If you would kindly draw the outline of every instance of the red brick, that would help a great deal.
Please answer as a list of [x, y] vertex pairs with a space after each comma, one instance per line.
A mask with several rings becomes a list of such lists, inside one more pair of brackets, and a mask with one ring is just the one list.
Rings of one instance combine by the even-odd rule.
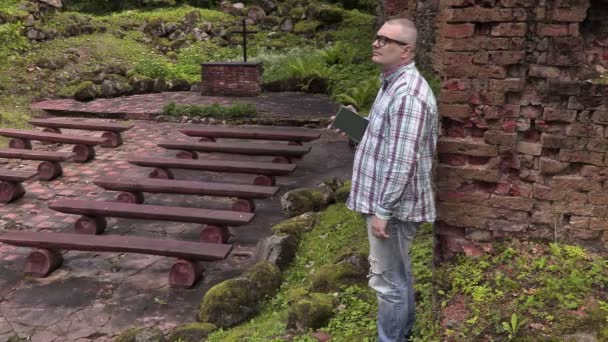
[[603, 126], [593, 124], [589, 123], [584, 123], [576, 122], [567, 126], [565, 131], [566, 135], [570, 136], [585, 137], [596, 137], [598, 138], [603, 136], [603, 132], [604, 130]]
[[469, 141], [464, 139], [444, 138], [440, 138], [437, 144], [437, 153], [453, 153], [462, 154], [470, 156], [474, 156], [491, 157], [497, 156], [497, 150], [496, 146], [486, 144], [482, 142]]
[[575, 149], [580, 148], [582, 149], [585, 145], [585, 141], [581, 141], [578, 137], [567, 137], [559, 135], [555, 135], [544, 133], [541, 136], [541, 141], [542, 147], [547, 148], [556, 148]]
[[559, 151], [559, 160], [563, 162], [573, 162], [584, 163], [599, 166], [604, 166], [604, 153], [589, 151], [571, 150], [567, 150], [563, 149]]
[[527, 29], [527, 23], [500, 23], [492, 27], [491, 34], [492, 36], [515, 37], [522, 37], [526, 35]]
[[523, 79], [519, 78], [507, 78], [503, 80], [498, 80], [496, 79], [490, 80], [489, 86], [491, 91], [497, 92], [501, 92], [503, 93], [511, 91], [511, 92], [515, 92], [523, 90], [525, 83]]
[[466, 155], [447, 153], [439, 153], [439, 159], [440, 163], [441, 163], [453, 166], [462, 166], [467, 164], [468, 159]]
[[580, 22], [584, 21], [587, 15], [587, 6], [581, 6], [579, 7], [555, 7], [551, 13], [551, 20], [559, 22]]
[[459, 91], [468, 90], [471, 86], [470, 82], [471, 83], [469, 79], [446, 79], [442, 84], [442, 89], [444, 89], [452, 91]]
[[591, 218], [590, 221], [589, 225], [589, 229], [594, 230], [601, 230], [608, 231], [608, 221], [607, 219], [595, 218]]
[[523, 48], [525, 41], [521, 38], [479, 37], [473, 37], [469, 38], [457, 39], [451, 38], [447, 38], [442, 41], [443, 45], [441, 46], [447, 51], [474, 51], [476, 52], [480, 50], [517, 50]]
[[514, 118], [519, 117], [520, 109], [520, 105], [512, 105], [506, 104], [501, 106], [487, 106], [483, 109], [484, 118], [488, 119], [505, 118]]
[[526, 11], [522, 8], [506, 9], [487, 8], [479, 7], [466, 7], [468, 8], [444, 9], [447, 22], [468, 22], [474, 20], [477, 22], [500, 22], [523, 21], [529, 18]]
[[475, 25], [471, 23], [467, 23], [465, 24], [456, 24], [450, 25], [448, 24], [443, 27], [443, 33], [444, 37], [451, 38], [464, 38], [473, 37], [475, 30]]
[[575, 121], [577, 112], [576, 110], [569, 110], [560, 108], [548, 107], [543, 108], [543, 120], [550, 122], [550, 121], [573, 122]]
[[499, 92], [482, 92], [478, 93], [473, 93], [470, 99], [470, 103], [477, 105], [484, 104], [488, 105], [499, 106], [504, 105], [505, 101], [505, 93]]
[[462, 105], [458, 104], [454, 104], [450, 105], [439, 103], [439, 113], [442, 117], [455, 118], [468, 118], [470, 115], [470, 106], [462, 104]]
[[458, 191], [437, 191], [437, 199], [439, 202], [452, 203], [466, 203], [478, 205], [485, 205], [490, 197], [490, 193], [474, 193]]
[[565, 36], [569, 34], [569, 29], [568, 24], [547, 24], [539, 23], [537, 27], [537, 34], [541, 36], [548, 36], [552, 37], [555, 36]]
[[480, 66], [477, 71], [476, 76], [480, 78], [493, 78], [502, 79], [506, 77], [507, 75], [507, 71], [504, 67], [498, 66]]
[[587, 145], [587, 149], [591, 151], [602, 152], [608, 152], [608, 139], [602, 138], [593, 138], [591, 139], [590, 139]]
[[564, 199], [566, 194], [566, 190], [561, 188], [553, 188], [541, 185], [542, 184], [535, 183], [533, 186], [533, 197], [536, 199], [554, 201], [558, 201]]
[[487, 227], [492, 230], [496, 231], [519, 232], [523, 231], [527, 229], [529, 224], [527, 223], [519, 223], [506, 220], [488, 220], [488, 224]]
[[603, 191], [601, 192], [593, 192], [588, 194], [588, 198], [590, 203], [593, 205], [597, 205], [599, 206], [604, 205], [608, 205], [608, 193], [607, 193]]
[[484, 135], [484, 139], [487, 143], [495, 145], [508, 146], [514, 146], [517, 138], [517, 133], [508, 133], [493, 131], [487, 131]]
[[524, 59], [525, 53], [524, 51], [489, 51], [489, 59], [493, 64], [500, 65], [509, 65], [522, 63]]
[[570, 164], [568, 163], [563, 163], [549, 158], [541, 157], [539, 161], [539, 169], [540, 173], [545, 174], [551, 174], [558, 173], [562, 171], [567, 168]]
[[439, 100], [443, 103], [468, 103], [471, 96], [471, 93], [468, 91], [451, 91], [441, 90], [439, 97]]
[[541, 155], [542, 151], [542, 145], [537, 143], [522, 142], [518, 142], [516, 146], [516, 148], [517, 152], [525, 154], [537, 156]]
[[554, 176], [550, 181], [550, 186], [556, 189], [561, 189], [567, 191], [576, 191], [597, 192], [602, 190], [602, 183], [599, 181], [586, 179], [582, 177], [578, 176], [573, 176], [570, 175], [566, 176]]
[[521, 197], [505, 196], [492, 195], [489, 204], [491, 207], [508, 209], [515, 210], [531, 211], [534, 204], [534, 200], [530, 198]]
[[608, 111], [606, 111], [598, 110], [594, 112], [591, 118], [592, 121], [596, 123], [607, 124], [608, 124]]
[[473, 166], [455, 167], [443, 165], [439, 165], [437, 168], [438, 175], [448, 177], [459, 177], [463, 179], [470, 180], [475, 180], [492, 183], [498, 182], [500, 176], [498, 170], [496, 169], [489, 168], [485, 166]]
[[472, 64], [474, 53], [470, 52], [445, 52], [443, 55], [443, 64], [446, 65], [453, 65]]
[[529, 70], [528, 75], [533, 77], [550, 78], [555, 78], [560, 76], [560, 69], [556, 67], [547, 66], [539, 65], [530, 65], [530, 69]]

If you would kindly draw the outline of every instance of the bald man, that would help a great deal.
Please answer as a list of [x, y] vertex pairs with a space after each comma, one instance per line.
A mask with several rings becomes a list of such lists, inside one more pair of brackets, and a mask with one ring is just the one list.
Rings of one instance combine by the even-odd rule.
[[406, 341], [411, 334], [415, 316], [414, 290], [409, 253], [409, 248], [419, 226], [424, 222], [434, 221], [436, 217], [431, 175], [432, 164], [437, 138], [438, 122], [436, 100], [429, 85], [417, 69], [414, 62], [417, 37], [417, 29], [412, 21], [404, 19], [394, 19], [386, 22], [379, 30], [372, 44], [373, 54], [372, 61], [382, 67], [381, 87], [369, 115], [368, 127], [355, 153], [351, 191], [347, 204], [349, 208], [366, 216], [370, 251], [370, 264], [369, 285], [376, 291], [378, 300], [378, 341]]

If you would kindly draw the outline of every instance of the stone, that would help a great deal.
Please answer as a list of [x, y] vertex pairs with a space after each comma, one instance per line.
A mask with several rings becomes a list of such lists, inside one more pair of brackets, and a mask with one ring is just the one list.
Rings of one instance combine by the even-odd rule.
[[298, 245], [298, 239], [293, 235], [276, 235], [274, 234], [259, 241], [256, 247], [255, 258], [256, 261], [267, 261], [277, 266], [281, 269], [285, 269], [294, 258], [295, 256]]
[[271, 0], [256, 0], [257, 4], [268, 14], [275, 11], [277, 9], [277, 5], [275, 1]]
[[366, 277], [369, 271], [369, 264], [367, 260], [367, 255], [360, 253], [358, 254], [348, 253], [339, 257], [331, 264], [325, 265], [318, 269], [314, 275], [311, 285], [311, 292], [321, 292], [325, 293], [335, 291], [339, 291], [342, 286], [357, 284], [364, 284], [367, 278]]
[[318, 214], [311, 212], [308, 212], [281, 222], [271, 227], [274, 234], [281, 235], [292, 235], [297, 238], [301, 237], [302, 234], [307, 231], [310, 231], [317, 222]]
[[342, 203], [346, 202], [350, 194], [351, 186], [351, 181], [346, 181], [345, 184], [334, 192], [334, 198], [337, 203]]
[[98, 90], [96, 86], [93, 82], [89, 81], [85, 81], [78, 85], [74, 93], [74, 98], [78, 101], [90, 101], [96, 98], [99, 94]]
[[437, 153], [454, 153], [472, 156], [487, 157], [493, 157], [498, 155], [497, 146], [489, 145], [482, 141], [473, 141], [465, 139], [451, 138], [441, 137], [437, 144]]
[[315, 211], [319, 211], [327, 207], [333, 199], [333, 193], [324, 192], [322, 189], [306, 188], [289, 191], [281, 197], [281, 203], [283, 212], [286, 216], [291, 217], [303, 214], [307, 212]]
[[172, 342], [182, 341], [183, 342], [198, 342], [203, 340], [218, 328], [214, 325], [209, 323], [190, 323], [188, 324], [181, 325], [173, 329], [169, 337], [169, 341]]
[[545, 186], [537, 183], [533, 184], [533, 197], [536, 199], [552, 201], [556, 201], [563, 200], [566, 194], [566, 190], [561, 188], [557, 188]]
[[254, 286], [256, 294], [260, 300], [274, 295], [281, 285], [281, 271], [277, 266], [270, 262], [266, 261], [262, 261], [257, 263], [245, 272], [242, 277], [247, 278]]
[[531, 65], [528, 74], [533, 77], [552, 78], [556, 78], [560, 76], [560, 69], [556, 67], [547, 66], [539, 65]]
[[247, 17], [252, 20], [254, 24], [257, 24], [261, 22], [266, 16], [266, 12], [261, 7], [257, 6], [252, 6], [248, 8], [247, 13]]
[[135, 94], [139, 94], [150, 93], [154, 91], [154, 80], [148, 77], [135, 75], [129, 80], [129, 82], [132, 86], [133, 87], [133, 91]]
[[539, 170], [541, 174], [555, 174], [560, 172], [566, 169], [571, 164], [567, 163], [563, 163], [549, 158], [543, 157], [541, 157], [539, 161]]
[[531, 211], [534, 205], [534, 199], [522, 197], [506, 196], [492, 195], [488, 204], [492, 207], [508, 209], [516, 210]]
[[151, 35], [155, 37], [162, 37], [166, 35], [165, 26], [165, 24], [162, 18], [158, 17], [151, 17], [144, 27], [143, 31], [146, 33]]
[[520, 142], [516, 143], [516, 148], [517, 152], [530, 155], [539, 156], [541, 155], [542, 151], [542, 145], [538, 143]]
[[214, 286], [206, 292], [200, 305], [198, 317], [200, 322], [213, 324], [221, 328], [227, 328], [240, 323], [250, 318], [258, 311], [257, 304], [258, 297], [255, 292], [255, 285], [249, 280], [245, 278], [237, 278], [227, 280]]
[[129, 83], [127, 79], [119, 75], [108, 75], [102, 82], [100, 88], [101, 92], [100, 93], [101, 97], [110, 98], [117, 97], [130, 94], [133, 89]]
[[294, 30], [294, 26], [293, 21], [289, 18], [285, 18], [281, 21], [280, 26], [281, 31], [286, 32], [291, 32]]
[[572, 162], [583, 163], [600, 166], [604, 166], [604, 153], [591, 151], [579, 150], [571, 150], [561, 149], [559, 152], [559, 160], [563, 162], [567, 162], [572, 163]]
[[210, 39], [210, 36], [205, 32], [199, 28], [194, 28], [192, 31], [193, 37], [198, 41], [206, 41]]
[[474, 37], [475, 25], [471, 23], [467, 23], [465, 24], [447, 24], [443, 25], [442, 29], [443, 31], [443, 35], [447, 38], [463, 38]]
[[196, 24], [201, 21], [201, 14], [199, 10], [194, 10], [187, 13], [184, 18], [184, 22], [188, 25], [192, 26], [192, 25]]
[[566, 175], [568, 176], [554, 176], [549, 182], [551, 187], [565, 191], [576, 191], [593, 192], [597, 192], [602, 190], [602, 185], [601, 181], [591, 180], [578, 176]]
[[50, 6], [56, 8], [62, 8], [62, 1], [60, 0], [36, 0], [39, 2]]
[[306, 331], [309, 329], [318, 329], [323, 327], [328, 323], [332, 316], [333, 308], [333, 299], [331, 295], [320, 293], [310, 293], [295, 299], [289, 310], [288, 317], [287, 328], [292, 329], [296, 329], [300, 331]]
[[514, 146], [517, 138], [517, 133], [505, 133], [498, 131], [486, 131], [484, 134], [484, 140], [488, 143], [493, 145], [510, 146], [508, 147]]

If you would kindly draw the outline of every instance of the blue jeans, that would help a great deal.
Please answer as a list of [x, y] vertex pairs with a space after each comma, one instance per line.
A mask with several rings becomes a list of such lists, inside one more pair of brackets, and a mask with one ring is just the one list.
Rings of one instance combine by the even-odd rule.
[[371, 232], [371, 220], [373, 216], [366, 216], [370, 251], [369, 259], [370, 263], [369, 286], [376, 291], [378, 302], [378, 315], [377, 326], [379, 342], [401, 342], [406, 340], [406, 336], [410, 336], [415, 320], [415, 297], [409, 250], [411, 243], [421, 222], [405, 222], [393, 219], [388, 222], [387, 234], [391, 237], [385, 240], [376, 238]]

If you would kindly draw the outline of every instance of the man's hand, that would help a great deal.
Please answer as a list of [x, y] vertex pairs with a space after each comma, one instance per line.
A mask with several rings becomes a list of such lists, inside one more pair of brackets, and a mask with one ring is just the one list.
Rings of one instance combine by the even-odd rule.
[[384, 240], [390, 238], [390, 237], [386, 232], [386, 226], [387, 228], [388, 221], [381, 219], [378, 217], [374, 215], [372, 218], [371, 225], [371, 229], [372, 233], [376, 238]]
[[[331, 122], [327, 127], [327, 129], [333, 129], [332, 124], [333, 126], [333, 121], [334, 121], [336, 117], [335, 115], [330, 117]], [[344, 106], [348, 109], [356, 113], [358, 113], [358, 111], [351, 105], [347, 105], [349, 106]], [[340, 134], [345, 137], [348, 136], [340, 130], [338, 129], [334, 129], [334, 132], [338, 133], [342, 133]]]

